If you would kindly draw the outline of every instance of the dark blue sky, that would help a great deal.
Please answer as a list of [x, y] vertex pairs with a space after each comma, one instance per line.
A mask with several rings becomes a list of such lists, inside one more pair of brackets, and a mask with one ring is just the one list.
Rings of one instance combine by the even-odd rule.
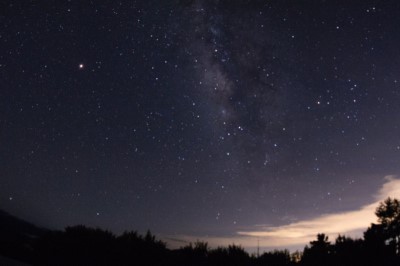
[[383, 176], [399, 174], [400, 144], [400, 60], [399, 3], [395, 1], [341, 1], [243, 1], [239, 4], [225, 1], [69, 1], [2, 1], [0, 10], [0, 208], [40, 225], [56, 228], [77, 224], [100, 226], [114, 231], [151, 229], [156, 235], [234, 237], [238, 231], [249, 230], [259, 224], [278, 226], [319, 216], [357, 209], [370, 202], [384, 182]]

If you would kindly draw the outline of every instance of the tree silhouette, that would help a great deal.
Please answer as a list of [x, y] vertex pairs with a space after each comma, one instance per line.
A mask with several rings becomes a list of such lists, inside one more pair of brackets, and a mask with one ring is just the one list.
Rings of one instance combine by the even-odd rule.
[[322, 233], [317, 235], [317, 239], [310, 242], [304, 249], [303, 253], [296, 252], [291, 254], [286, 250], [276, 250], [265, 253], [258, 257], [250, 256], [241, 246], [231, 245], [214, 249], [210, 248], [207, 243], [198, 241], [176, 250], [167, 249], [166, 244], [158, 239], [149, 231], [144, 235], [140, 235], [135, 231], [127, 231], [118, 237], [106, 230], [87, 227], [83, 225], [68, 227], [63, 231], [54, 231], [39, 229], [30, 224], [7, 215], [0, 215], [0, 254], [26, 262], [32, 265], [109, 265], [164, 266], [215, 266], [219, 265], [240, 266], [266, 266], [303, 265], [307, 266], [320, 265], [329, 266], [333, 265], [348, 266], [368, 265], [391, 266], [400, 265], [399, 245], [400, 239], [400, 202], [396, 199], [388, 198], [380, 203], [375, 212], [378, 219], [378, 224], [372, 224], [364, 233], [364, 239], [353, 239], [340, 234], [332, 245], [328, 240], [328, 236]]
[[57, 231], [47, 234], [38, 241], [35, 249], [35, 253], [37, 256], [35, 264], [40, 265], [108, 265], [115, 259], [114, 256], [115, 237], [111, 232], [100, 229], [89, 228], [82, 225], [71, 227], [67, 227], [64, 232]]
[[250, 257], [246, 251], [240, 246], [232, 244], [227, 247], [229, 248], [219, 247], [217, 249], [209, 251], [209, 264], [206, 265], [230, 265], [234, 266], [245, 265], [250, 265]]
[[383, 203], [381, 202], [377, 209], [375, 213], [378, 218], [378, 221], [382, 226], [383, 233], [386, 241], [392, 248], [394, 252], [398, 255], [400, 250], [399, 251], [400, 237], [400, 202], [396, 199], [391, 199], [389, 196]]
[[209, 251], [208, 244], [205, 242], [198, 241], [193, 244], [191, 243], [188, 245], [182, 248], [177, 251], [177, 255], [179, 263], [179, 265], [207, 265], [208, 253]]
[[317, 234], [317, 240], [315, 241], [311, 241], [310, 243], [310, 247], [306, 246], [304, 250], [302, 262], [306, 265], [330, 265], [329, 256], [331, 252], [331, 245], [329, 241], [328, 243], [328, 236], [322, 233], [323, 234]]
[[270, 252], [266, 252], [263, 254], [258, 258], [259, 262], [259, 265], [265, 265], [282, 266], [291, 265], [292, 263], [290, 252], [287, 250], [279, 251], [281, 250], [275, 250]]
[[331, 256], [335, 265], [341, 265], [345, 266], [346, 265], [350, 266], [359, 265], [364, 265], [363, 246], [363, 242], [360, 238], [355, 240], [349, 237], [339, 235], [336, 239], [335, 243], [332, 247], [332, 252]]
[[390, 265], [389, 262], [393, 260], [393, 256], [394, 252], [390, 248], [385, 242], [385, 235], [383, 227], [381, 224], [372, 224], [364, 233], [364, 242], [365, 247], [364, 249], [364, 253], [370, 263], [374, 265]]
[[[118, 249], [117, 254], [118, 261], [122, 264], [129, 262], [134, 262], [138, 265], [169, 265], [171, 258], [170, 253], [167, 249], [165, 243], [159, 240], [158, 241], [154, 235], [153, 236], [149, 230], [144, 237], [140, 235], [135, 231], [130, 231], [128, 232], [124, 232], [121, 236], [117, 237], [117, 245]], [[120, 264], [114, 262], [115, 266], [116, 265]]]
[[378, 218], [378, 224], [371, 224], [371, 225], [364, 234], [365, 244], [365, 249], [364, 251], [370, 262], [377, 263], [381, 265], [398, 265], [400, 262], [399, 250], [400, 232], [400, 204], [398, 200], [388, 197], [387, 199], [380, 203], [375, 212], [375, 213]]

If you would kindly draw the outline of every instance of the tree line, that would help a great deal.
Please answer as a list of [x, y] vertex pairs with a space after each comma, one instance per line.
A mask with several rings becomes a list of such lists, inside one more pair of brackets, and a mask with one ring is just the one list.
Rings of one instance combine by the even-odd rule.
[[[157, 239], [149, 230], [145, 235], [141, 235], [134, 231], [125, 232], [118, 237], [109, 231], [96, 228], [91, 228], [81, 225], [66, 228], [62, 231], [41, 231], [36, 228], [28, 227], [37, 235], [21, 234], [21, 228], [28, 228], [26, 224], [22, 223], [22, 227], [18, 228], [19, 235], [11, 234], [12, 230], [4, 230], [5, 223], [0, 223], [3, 228], [0, 232], [3, 237], [0, 240], [0, 254], [26, 262], [33, 265], [100, 265], [187, 266], [219, 265], [244, 266], [254, 266], [321, 265], [353, 265], [400, 265], [400, 202], [396, 199], [388, 198], [380, 203], [375, 212], [379, 223], [373, 224], [365, 231], [363, 239], [353, 239], [340, 234], [332, 244], [326, 235], [321, 233], [300, 252], [291, 253], [287, 250], [277, 250], [266, 252], [258, 256], [254, 254], [248, 254], [241, 246], [233, 245], [226, 247], [210, 248], [206, 242], [195, 242], [175, 250], [168, 249], [165, 242]], [[6, 216], [0, 214], [0, 222]]]

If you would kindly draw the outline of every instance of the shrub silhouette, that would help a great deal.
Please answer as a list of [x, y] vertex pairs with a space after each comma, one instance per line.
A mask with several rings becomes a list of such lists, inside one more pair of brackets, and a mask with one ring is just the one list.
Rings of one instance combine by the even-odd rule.
[[118, 237], [109, 231], [96, 228], [92, 228], [81, 225], [69, 227], [62, 231], [53, 231], [41, 229], [0, 211], [0, 254], [34, 265], [126, 265], [149, 266], [203, 266], [207, 265], [252, 266], [315, 265], [339, 265], [343, 266], [372, 265], [389, 266], [400, 265], [399, 243], [400, 239], [400, 202], [395, 199], [387, 198], [384, 202], [380, 203], [375, 212], [378, 223], [372, 225], [365, 231], [363, 239], [353, 239], [340, 234], [333, 244], [328, 240], [328, 236], [322, 233], [317, 235], [316, 240], [311, 241], [304, 249], [303, 254], [296, 252], [292, 254], [286, 250], [276, 250], [265, 253], [258, 257], [250, 256], [241, 246], [233, 245], [211, 249], [206, 242], [195, 242], [176, 250], [167, 250], [166, 243], [158, 240], [149, 230], [144, 236], [135, 231], [127, 231]]
[[259, 258], [259, 265], [284, 266], [289, 265], [293, 264], [292, 263], [292, 259], [289, 251], [287, 250], [280, 251], [278, 250], [274, 250], [274, 251], [263, 253]]
[[230, 245], [226, 248], [220, 247], [216, 249], [209, 252], [209, 264], [207, 265], [230, 265], [234, 266], [239, 265], [249, 265], [250, 263], [250, 257], [246, 251], [240, 246], [235, 245], [233, 244], [234, 245]]
[[98, 229], [89, 228], [82, 225], [71, 227], [67, 227], [64, 232], [52, 232], [46, 235], [39, 240], [36, 246], [36, 250], [37, 258], [35, 263], [39, 265], [109, 265], [113, 260], [115, 241], [115, 237], [111, 232]]
[[191, 243], [188, 245], [178, 250], [176, 254], [179, 265], [207, 265], [208, 253], [209, 252], [208, 243], [198, 241], [193, 244]]

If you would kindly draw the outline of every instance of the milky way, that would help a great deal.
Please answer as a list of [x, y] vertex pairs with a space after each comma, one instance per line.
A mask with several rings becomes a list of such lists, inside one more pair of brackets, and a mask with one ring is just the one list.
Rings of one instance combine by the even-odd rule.
[[116, 232], [131, 229], [142, 231], [149, 229], [161, 236], [186, 239], [209, 237], [210, 241], [223, 237], [236, 237], [238, 232], [258, 232], [257, 225], [282, 226], [298, 221], [355, 210], [376, 201], [376, 194], [385, 182], [384, 176], [399, 174], [400, 145], [399, 112], [399, 59], [400, 35], [397, 29], [400, 6], [397, 2], [364, 1], [360, 4], [300, 1], [174, 1], [169, 3], [133, 1], [83, 3], [76, 1], [49, 3], [13, 3], [7, 0], [0, 12], [0, 122], [1, 126], [0, 171], [0, 208], [40, 225], [57, 228], [79, 223], [108, 228]]

